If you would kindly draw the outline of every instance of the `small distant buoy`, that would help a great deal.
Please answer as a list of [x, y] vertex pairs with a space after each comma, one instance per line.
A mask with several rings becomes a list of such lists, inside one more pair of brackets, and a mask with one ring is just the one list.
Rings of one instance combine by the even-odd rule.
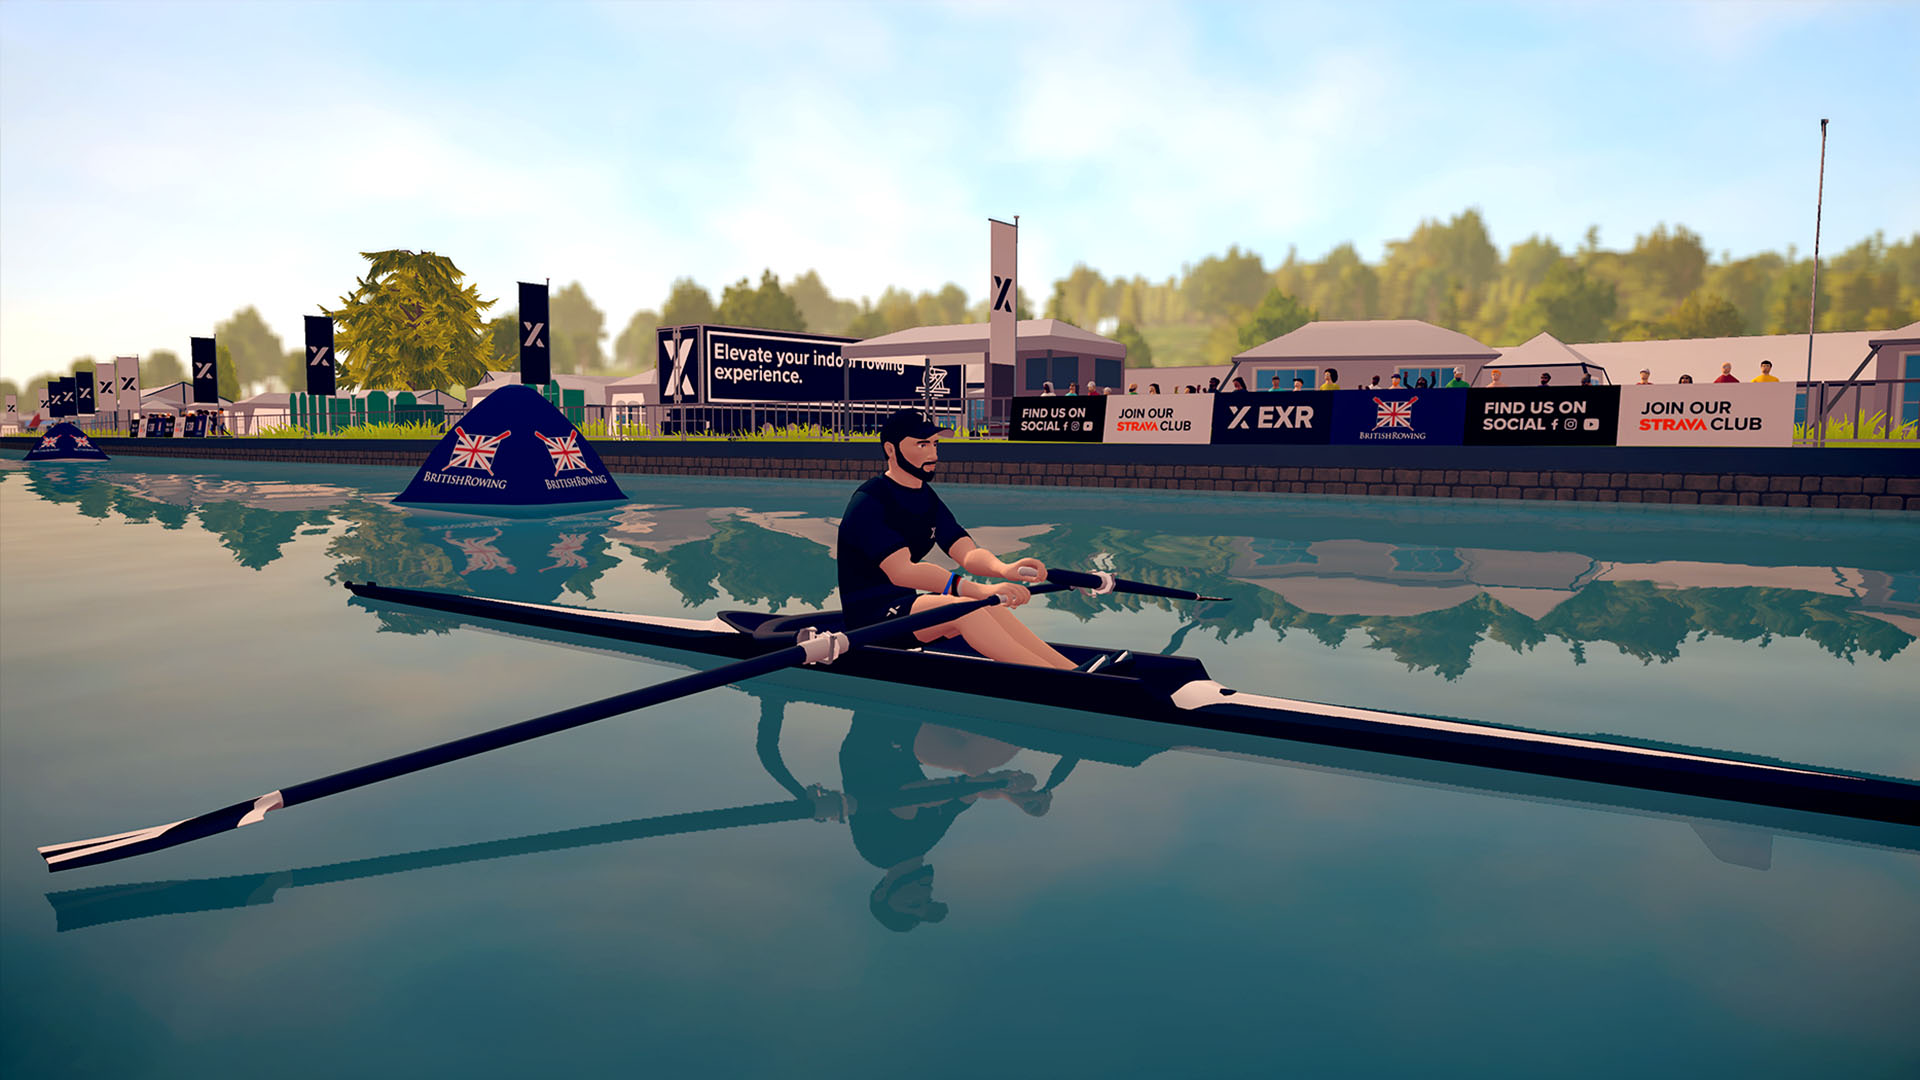
[[104, 462], [110, 460], [109, 456], [95, 444], [81, 428], [68, 420], [56, 424], [41, 436], [36, 447], [26, 454], [24, 460], [34, 461]]
[[523, 385], [512, 385], [490, 392], [432, 449], [411, 483], [394, 502], [398, 504], [460, 513], [529, 516], [578, 511], [590, 505], [623, 502], [627, 499], [586, 439], [561, 411], [537, 392]]

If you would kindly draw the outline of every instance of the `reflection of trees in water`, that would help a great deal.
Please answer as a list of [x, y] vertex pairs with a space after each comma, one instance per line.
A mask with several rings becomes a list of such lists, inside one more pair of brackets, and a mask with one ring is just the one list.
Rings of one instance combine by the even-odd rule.
[[709, 536], [676, 545], [664, 551], [629, 546], [649, 570], [664, 574], [689, 608], [717, 598], [721, 588], [738, 601], [778, 609], [793, 601], [809, 606], [823, 605], [837, 586], [836, 566], [826, 550], [815, 542], [736, 519], [719, 522]]
[[1386, 650], [1411, 670], [1431, 670], [1451, 681], [1468, 671], [1474, 647], [1489, 639], [1522, 654], [1553, 636], [1569, 642], [1576, 663], [1585, 663], [1585, 645], [1603, 641], [1646, 663], [1673, 661], [1689, 633], [1768, 645], [1776, 637], [1802, 637], [1849, 663], [1859, 653], [1886, 661], [1913, 643], [1913, 636], [1884, 621], [1851, 610], [1853, 598], [1769, 586], [1665, 588], [1650, 582], [1592, 582], [1537, 620], [1484, 593], [1454, 607], [1405, 616], [1331, 615], [1305, 611], [1274, 593], [1227, 576], [1236, 555], [1228, 538], [1159, 535], [1107, 527], [1061, 526], [1033, 539], [1025, 550], [996, 554], [1036, 556], [1051, 566], [1088, 566], [1098, 552], [1111, 553], [1116, 571], [1127, 578], [1231, 598], [1228, 605], [1195, 605], [1122, 593], [1091, 599], [1074, 592], [1051, 594], [1049, 606], [1089, 619], [1100, 610], [1140, 610], [1149, 605], [1174, 611], [1226, 642], [1267, 624], [1282, 641], [1289, 630], [1302, 630], [1329, 647], [1340, 647], [1352, 631], [1364, 630], [1372, 648]]
[[228, 501], [200, 505], [198, 515], [202, 526], [218, 536], [240, 565], [254, 569], [260, 569], [280, 557], [282, 549], [303, 525], [324, 525], [330, 522], [330, 515], [322, 510], [290, 511], [258, 508]]
[[[333, 516], [348, 523], [349, 528], [330, 540], [326, 554], [337, 562], [327, 579], [329, 583], [375, 581], [379, 583], [466, 593], [472, 591], [458, 573], [447, 550], [429, 540], [422, 530], [414, 526], [408, 513], [358, 499], [336, 508]], [[381, 630], [413, 634], [447, 634], [454, 621], [442, 615], [374, 606]]]

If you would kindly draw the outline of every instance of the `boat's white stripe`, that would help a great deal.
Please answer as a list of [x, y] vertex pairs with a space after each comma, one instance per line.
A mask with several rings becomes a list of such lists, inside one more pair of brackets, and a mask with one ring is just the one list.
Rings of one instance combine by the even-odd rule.
[[1849, 780], [1844, 774], [1798, 769], [1577, 738], [1494, 727], [1231, 691], [1213, 680], [1196, 680], [1183, 685], [1172, 696], [1173, 703], [1183, 710], [1194, 710], [1216, 705], [1231, 704], [1341, 718], [1394, 727], [1480, 735], [1573, 748], [1608, 750], [1642, 756], [1714, 763], [1730, 763], [1749, 768], [1809, 776], [1833, 776]]
[[743, 632], [718, 617], [706, 620], [695, 620], [655, 616], [648, 616], [595, 609], [584, 609], [555, 605], [487, 598], [486, 602], [490, 604], [572, 615], [580, 615], [600, 620], [666, 627], [687, 630], [732, 634]]

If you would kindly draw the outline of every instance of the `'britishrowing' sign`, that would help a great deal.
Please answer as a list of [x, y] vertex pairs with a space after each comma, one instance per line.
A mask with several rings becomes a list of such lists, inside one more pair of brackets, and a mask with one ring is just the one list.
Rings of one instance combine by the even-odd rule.
[[1333, 392], [1334, 411], [1331, 441], [1338, 444], [1458, 445], [1462, 441], [1466, 389], [1423, 389], [1371, 390]]

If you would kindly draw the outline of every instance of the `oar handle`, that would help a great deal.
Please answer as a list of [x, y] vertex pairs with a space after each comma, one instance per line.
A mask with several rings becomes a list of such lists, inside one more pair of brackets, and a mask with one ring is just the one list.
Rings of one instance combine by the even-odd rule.
[[1202, 595], [1194, 592], [1120, 578], [1108, 573], [1092, 573], [1063, 569], [1048, 569], [1048, 580], [1069, 587], [1093, 590], [1096, 594], [1115, 591], [1192, 601], [1223, 601], [1228, 598]]

